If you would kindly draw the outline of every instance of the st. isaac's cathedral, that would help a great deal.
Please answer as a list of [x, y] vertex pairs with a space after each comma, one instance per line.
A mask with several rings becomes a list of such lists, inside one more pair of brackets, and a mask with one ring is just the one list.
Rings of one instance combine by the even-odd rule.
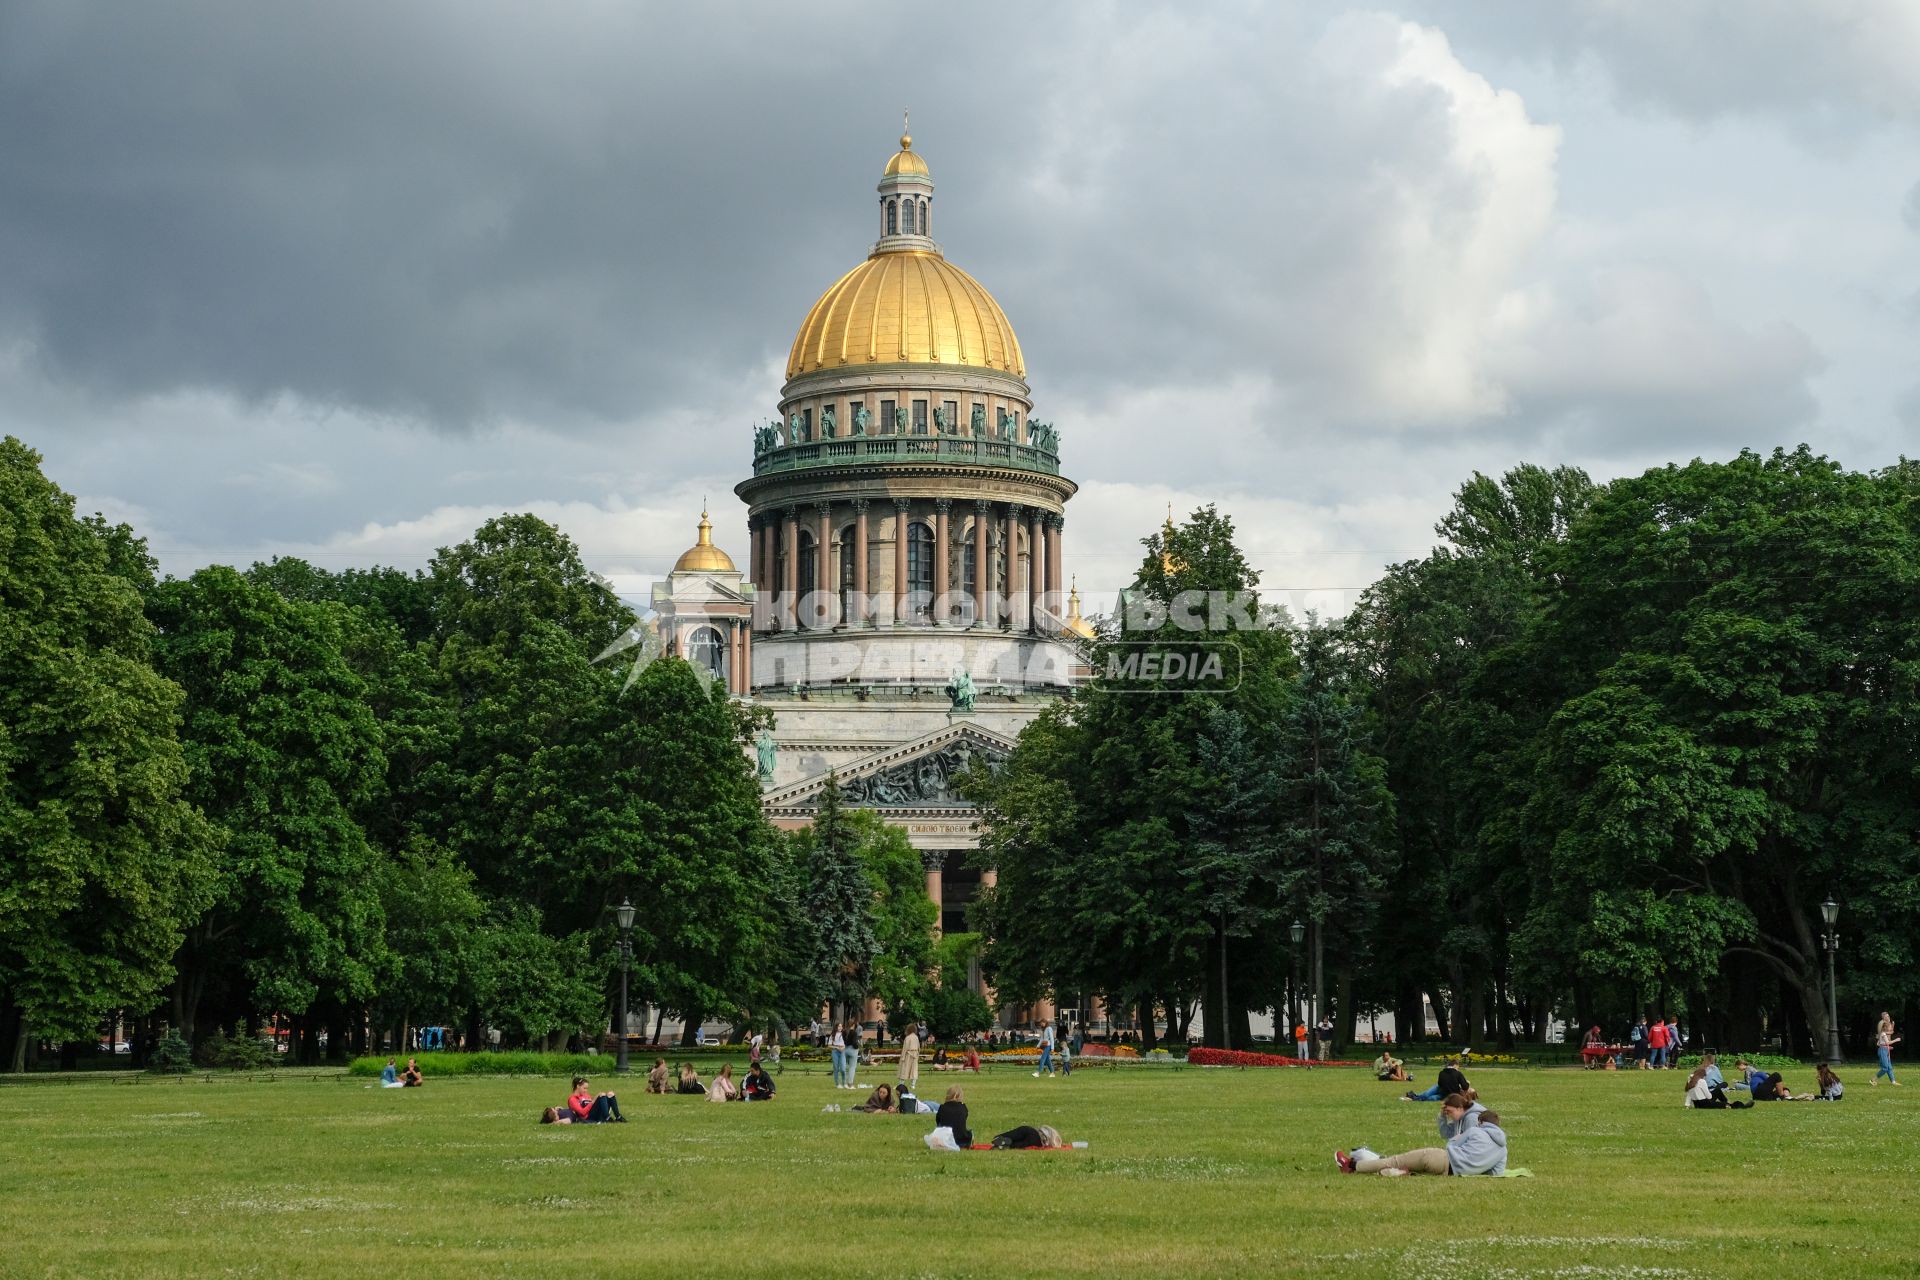
[[1084, 674], [1083, 644], [1092, 634], [1061, 571], [1066, 507], [1077, 486], [1061, 472], [1058, 433], [1035, 417], [1024, 359], [1012, 325], [987, 288], [947, 259], [933, 235], [934, 182], [910, 136], [902, 136], [878, 183], [878, 236], [866, 258], [829, 285], [798, 325], [774, 422], [753, 429], [751, 474], [734, 487], [746, 507], [750, 562], [745, 574], [712, 540], [710, 519], [652, 596], [663, 648], [707, 668], [730, 694], [772, 709], [776, 726], [755, 749], [767, 815], [779, 827], [805, 826], [831, 771], [850, 805], [877, 810], [921, 851], [943, 930], [963, 930], [965, 906], [990, 871], [968, 866], [965, 852], [977, 846], [973, 809], [954, 791], [953, 779], [973, 758], [1003, 759], [1021, 728]]

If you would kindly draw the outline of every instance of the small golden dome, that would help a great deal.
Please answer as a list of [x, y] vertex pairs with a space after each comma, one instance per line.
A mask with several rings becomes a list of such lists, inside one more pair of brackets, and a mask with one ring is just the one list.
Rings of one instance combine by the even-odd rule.
[[904, 133], [900, 139], [900, 150], [891, 157], [883, 173], [883, 177], [892, 177], [904, 175], [930, 176], [929, 170], [923, 158], [911, 150], [912, 139], [910, 134]]
[[1096, 638], [1096, 634], [1091, 624], [1082, 617], [1076, 575], [1071, 581], [1071, 586], [1068, 602], [1068, 615], [1062, 624], [1065, 631], [1080, 638], [1090, 640]]
[[1012, 326], [997, 302], [975, 279], [933, 251], [893, 251], [874, 254], [831, 286], [814, 305], [800, 327], [792, 347], [786, 373], [789, 380], [804, 373], [864, 364], [916, 363], [976, 366], [1025, 377], [1024, 359]]
[[680, 556], [674, 565], [673, 572], [689, 571], [737, 573], [736, 566], [726, 552], [711, 542], [711, 524], [707, 511], [703, 508], [698, 529], [698, 542]]

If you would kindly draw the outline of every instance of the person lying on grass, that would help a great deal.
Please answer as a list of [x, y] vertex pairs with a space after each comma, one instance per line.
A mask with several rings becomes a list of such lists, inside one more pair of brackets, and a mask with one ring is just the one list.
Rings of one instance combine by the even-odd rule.
[[1414, 1174], [1464, 1176], [1476, 1175], [1499, 1176], [1505, 1172], [1507, 1164], [1507, 1139], [1496, 1112], [1482, 1110], [1477, 1117], [1477, 1123], [1470, 1124], [1448, 1141], [1445, 1147], [1424, 1148], [1386, 1157], [1335, 1152], [1336, 1163], [1344, 1173], [1379, 1173], [1385, 1176], [1405, 1176]]
[[991, 1140], [991, 1145], [995, 1150], [1014, 1149], [1061, 1149], [1066, 1145], [1057, 1131], [1051, 1127], [1043, 1126], [1019, 1126], [1014, 1129], [994, 1136]]
[[876, 1086], [864, 1103], [854, 1105], [851, 1109], [857, 1112], [877, 1114], [890, 1114], [895, 1112], [895, 1105], [891, 1086], [883, 1083]]
[[1411, 1082], [1411, 1078], [1405, 1070], [1403, 1061], [1393, 1057], [1389, 1048], [1383, 1048], [1380, 1056], [1374, 1061], [1373, 1066], [1377, 1079], [1384, 1082]]
[[1405, 1100], [1437, 1102], [1452, 1094], [1470, 1092], [1470, 1084], [1459, 1068], [1457, 1059], [1449, 1056], [1434, 1085], [1425, 1091], [1408, 1091], [1404, 1096]]

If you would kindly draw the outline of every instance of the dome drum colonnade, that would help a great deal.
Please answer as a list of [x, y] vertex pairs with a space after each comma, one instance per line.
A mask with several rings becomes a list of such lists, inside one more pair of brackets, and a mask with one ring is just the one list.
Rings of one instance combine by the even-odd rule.
[[928, 233], [933, 182], [905, 136], [880, 181], [881, 235], [868, 258], [825, 291], [803, 322], [792, 346], [777, 424], [755, 430], [754, 476], [735, 488], [749, 506], [750, 572], [756, 599], [754, 631], [776, 637], [909, 629], [1043, 636], [1059, 631], [1066, 594], [1062, 573], [1064, 506], [1077, 487], [1059, 474], [1056, 433], [1033, 419], [1023, 357], [1011, 325], [990, 293], [948, 261]]

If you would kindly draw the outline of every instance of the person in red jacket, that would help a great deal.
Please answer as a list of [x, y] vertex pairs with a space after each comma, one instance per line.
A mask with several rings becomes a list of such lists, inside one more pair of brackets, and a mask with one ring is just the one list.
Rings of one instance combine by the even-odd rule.
[[1669, 1039], [1668, 1029], [1664, 1019], [1652, 1020], [1648, 1030], [1649, 1064], [1652, 1069], [1660, 1069], [1666, 1065]]
[[586, 1079], [576, 1077], [573, 1082], [573, 1088], [567, 1104], [573, 1123], [590, 1124], [611, 1122], [625, 1123], [624, 1117], [620, 1112], [616, 1095], [610, 1091], [595, 1096], [590, 1092], [589, 1083]]

